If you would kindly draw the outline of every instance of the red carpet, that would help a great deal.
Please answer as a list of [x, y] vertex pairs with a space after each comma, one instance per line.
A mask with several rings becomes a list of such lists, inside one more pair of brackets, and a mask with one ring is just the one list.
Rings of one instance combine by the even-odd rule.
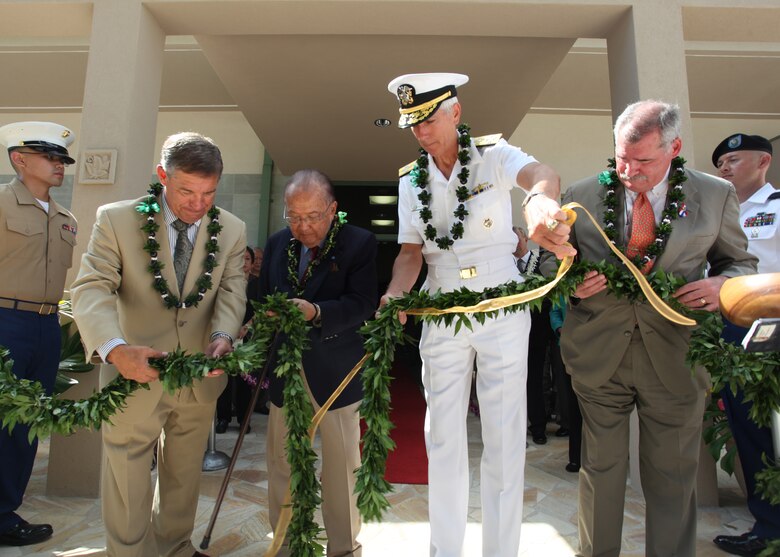
[[422, 392], [410, 375], [410, 371], [401, 365], [395, 364], [392, 371], [393, 379], [391, 383], [391, 419], [395, 427], [390, 434], [397, 447], [388, 454], [385, 479], [391, 483], [408, 484], [428, 484], [428, 465], [424, 437], [424, 422], [426, 406]]

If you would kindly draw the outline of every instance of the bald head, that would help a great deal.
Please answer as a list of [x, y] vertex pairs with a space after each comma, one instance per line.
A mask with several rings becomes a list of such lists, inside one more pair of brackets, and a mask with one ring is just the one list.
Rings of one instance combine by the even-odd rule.
[[308, 196], [319, 196], [327, 205], [335, 200], [335, 194], [333, 186], [328, 176], [318, 170], [312, 169], [306, 169], [295, 172], [288, 181], [285, 187], [284, 193], [285, 203], [294, 195], [304, 194]]
[[285, 188], [284, 197], [286, 209], [286, 218], [293, 236], [308, 248], [318, 245], [322, 245], [335, 216], [337, 205], [332, 184], [327, 176], [320, 171], [308, 169], [296, 172], [290, 179]]

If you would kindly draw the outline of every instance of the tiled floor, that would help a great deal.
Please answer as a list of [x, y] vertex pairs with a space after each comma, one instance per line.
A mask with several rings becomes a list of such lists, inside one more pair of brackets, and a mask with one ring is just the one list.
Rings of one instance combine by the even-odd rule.
[[[520, 556], [566, 557], [574, 555], [577, 545], [576, 511], [577, 475], [563, 470], [567, 460], [567, 439], [550, 436], [548, 444], [539, 447], [530, 442], [527, 457], [524, 520]], [[207, 551], [212, 556], [240, 557], [263, 555], [269, 544], [270, 528], [266, 513], [267, 479], [264, 460], [264, 437], [266, 417], [255, 413], [252, 432], [246, 439]], [[55, 536], [41, 545], [24, 548], [0, 548], [0, 557], [38, 556], [104, 556], [104, 545], [99, 500], [77, 498], [53, 498], [45, 496], [48, 443], [42, 443], [35, 469], [21, 513], [30, 522], [51, 522], [55, 529]], [[366, 557], [426, 556], [428, 552], [427, 486], [397, 485], [390, 499], [392, 508], [381, 523], [365, 524], [360, 535]], [[701, 557], [721, 557], [725, 556], [710, 541], [718, 533], [727, 532], [740, 533], [750, 527], [751, 521], [735, 480], [722, 475], [719, 491], [721, 506], [700, 508], [697, 555]], [[469, 416], [471, 466], [471, 507], [466, 539], [466, 557], [480, 556], [479, 459], [481, 448], [478, 419]], [[623, 556], [644, 555], [644, 502], [629, 486], [625, 510]], [[198, 545], [203, 537], [224, 472], [204, 473], [193, 541]], [[217, 436], [217, 449], [229, 454], [238, 435], [235, 422], [227, 433]]]

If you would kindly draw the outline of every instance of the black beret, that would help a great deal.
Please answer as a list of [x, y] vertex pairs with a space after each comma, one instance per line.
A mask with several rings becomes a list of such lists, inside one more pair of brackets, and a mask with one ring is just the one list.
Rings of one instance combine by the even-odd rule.
[[771, 143], [764, 137], [757, 135], [750, 135], [741, 133], [737, 133], [730, 136], [723, 140], [714, 150], [712, 156], [713, 165], [717, 167], [717, 162], [722, 155], [730, 152], [747, 150], [752, 151], [763, 151], [772, 154], [773, 150]]

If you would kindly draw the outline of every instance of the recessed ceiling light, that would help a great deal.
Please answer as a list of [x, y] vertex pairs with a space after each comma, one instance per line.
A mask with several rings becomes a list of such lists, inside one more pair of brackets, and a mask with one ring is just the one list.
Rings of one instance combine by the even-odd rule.
[[372, 205], [393, 205], [397, 204], [398, 196], [394, 195], [369, 195], [369, 203]]
[[384, 118], [379, 118], [374, 121], [374, 125], [378, 127], [388, 127], [391, 123], [392, 122], [388, 119]]
[[371, 219], [371, 224], [372, 226], [383, 227], [391, 227], [395, 225], [395, 220], [391, 219]]

